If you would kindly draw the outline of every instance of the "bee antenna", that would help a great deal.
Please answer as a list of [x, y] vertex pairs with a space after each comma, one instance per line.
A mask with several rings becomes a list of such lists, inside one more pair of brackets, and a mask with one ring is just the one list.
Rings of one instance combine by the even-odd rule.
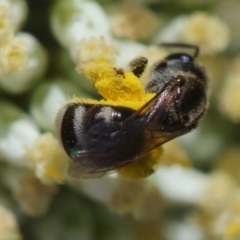
[[198, 56], [199, 52], [199, 47], [195, 45], [180, 43], [160, 43], [160, 46], [166, 47], [169, 48], [167, 47], [178, 48], [187, 48], [194, 49], [195, 51], [193, 55], [193, 58], [196, 58]]

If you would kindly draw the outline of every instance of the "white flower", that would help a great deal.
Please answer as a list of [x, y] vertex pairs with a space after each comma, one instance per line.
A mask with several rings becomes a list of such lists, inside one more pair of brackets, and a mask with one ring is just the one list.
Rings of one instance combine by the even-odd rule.
[[227, 117], [231, 120], [235, 122], [240, 122], [240, 110], [239, 112], [240, 106], [240, 93], [239, 95], [240, 89], [240, 57], [236, 58], [238, 59], [235, 59], [233, 63], [232, 63], [225, 81], [218, 99], [219, 101], [219, 110]]
[[0, 223], [1, 221], [0, 228], [0, 239], [3, 240], [20, 240], [22, 239], [18, 226], [16, 219], [12, 212], [6, 208], [4, 206], [0, 205]]
[[0, 155], [2, 159], [9, 163], [17, 165], [26, 165], [25, 148], [32, 145], [35, 141], [39, 135], [39, 131], [38, 128], [31, 118], [26, 115], [20, 110], [14, 106], [6, 102], [1, 102], [0, 107], [2, 113], [0, 117]]
[[172, 21], [165, 29], [160, 32], [155, 42], [182, 42], [196, 45], [200, 47], [201, 53], [206, 54], [215, 54], [223, 51], [227, 48], [230, 41], [230, 32], [229, 28], [221, 19], [206, 12], [196, 12], [190, 15], [179, 16]]
[[26, 148], [26, 158], [27, 156], [29, 166], [32, 168], [36, 175], [42, 182], [47, 184], [56, 183], [62, 183], [65, 179], [67, 175], [68, 158], [63, 149], [60, 145], [55, 137], [50, 133], [45, 133], [38, 138], [31, 147]]

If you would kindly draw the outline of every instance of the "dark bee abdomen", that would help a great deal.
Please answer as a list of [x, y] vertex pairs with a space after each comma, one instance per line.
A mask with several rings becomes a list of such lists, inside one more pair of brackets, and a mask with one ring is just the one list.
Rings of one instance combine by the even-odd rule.
[[76, 145], [77, 143], [83, 145], [88, 144], [87, 141], [90, 137], [91, 139], [98, 138], [99, 134], [113, 126], [113, 124], [119, 123], [131, 115], [135, 111], [129, 108], [123, 107], [117, 107], [106, 105], [94, 105], [90, 104], [70, 103], [63, 114], [62, 121], [61, 141], [64, 148], [68, 155], [70, 155], [72, 150]]

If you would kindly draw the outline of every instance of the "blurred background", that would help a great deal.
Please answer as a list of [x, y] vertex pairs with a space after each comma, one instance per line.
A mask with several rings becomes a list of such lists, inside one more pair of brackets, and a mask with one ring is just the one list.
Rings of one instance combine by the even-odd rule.
[[[240, 0], [133, 0], [129, 1], [93, 0], [0, 0], [0, 204], [0, 239], [9, 240], [67, 240], [123, 239], [130, 240], [202, 240], [206, 239], [227, 240], [240, 240], [240, 54], [240, 25], [239, 20]], [[196, 60], [204, 68], [209, 78], [209, 106], [207, 112], [195, 130], [181, 137], [163, 145], [164, 151], [161, 162], [156, 172], [144, 179], [135, 180], [123, 177], [115, 173], [99, 179], [76, 179], [69, 177], [67, 173], [68, 159], [54, 135], [54, 124], [57, 112], [72, 96], [97, 99], [101, 98], [97, 91], [84, 75], [77, 72], [81, 60], [89, 57], [84, 51], [83, 42], [93, 41], [96, 46], [95, 51], [105, 52], [100, 39], [104, 39], [105, 43], [119, 53], [113, 59], [114, 64], [127, 70], [131, 60], [138, 56], [146, 56], [149, 60], [149, 65], [141, 78], [144, 86], [149, 80], [149, 69], [153, 63], [165, 57], [172, 50], [159, 47], [161, 42], [180, 42], [200, 46], [200, 53]]]

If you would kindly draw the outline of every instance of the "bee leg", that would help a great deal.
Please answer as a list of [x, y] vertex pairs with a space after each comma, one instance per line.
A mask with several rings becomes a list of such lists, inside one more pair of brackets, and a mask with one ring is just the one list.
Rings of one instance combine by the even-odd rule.
[[133, 74], [137, 77], [141, 77], [142, 73], [143, 73], [147, 65], [148, 61], [148, 59], [144, 57], [138, 57], [136, 58], [129, 63], [131, 64], [129, 64], [132, 70]]
[[118, 67], [113, 67], [113, 68], [117, 75], [120, 75], [124, 76], [124, 70], [122, 68]]

